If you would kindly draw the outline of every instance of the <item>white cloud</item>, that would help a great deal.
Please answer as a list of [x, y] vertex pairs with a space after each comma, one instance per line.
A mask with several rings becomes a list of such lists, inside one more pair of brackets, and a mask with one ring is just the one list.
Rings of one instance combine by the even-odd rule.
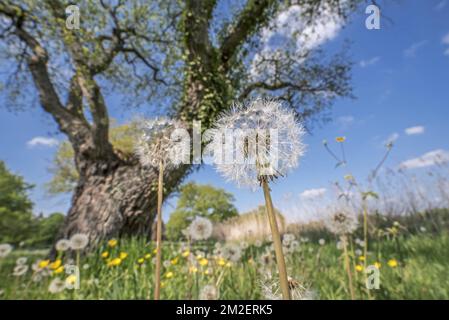
[[444, 37], [443, 35], [442, 42], [444, 44], [448, 44], [449, 46], [449, 31]]
[[444, 0], [440, 1], [435, 7], [434, 6], [435, 10], [440, 11], [447, 5], [447, 0]]
[[44, 137], [39, 136], [33, 138], [27, 142], [27, 146], [32, 148], [37, 146], [52, 147], [58, 145], [58, 143], [59, 143], [57, 139]]
[[405, 133], [408, 135], [416, 135], [423, 134], [425, 131], [425, 127], [423, 126], [413, 126], [415, 127], [410, 127], [405, 129]]
[[449, 56], [449, 48], [445, 50], [444, 55]]
[[428, 167], [447, 162], [449, 162], [449, 152], [441, 149], [431, 151], [419, 157], [411, 159], [405, 161], [400, 164], [400, 168], [405, 169], [411, 169]]
[[395, 132], [396, 133], [392, 133], [384, 142], [384, 146], [385, 145], [396, 142], [398, 140], [399, 136], [399, 134]]
[[326, 189], [324, 188], [319, 188], [317, 189], [310, 189], [306, 190], [300, 194], [300, 197], [304, 199], [311, 199], [323, 196], [326, 192]]
[[404, 53], [405, 57], [411, 58], [416, 56], [416, 52], [423, 46], [427, 44], [427, 40], [425, 40], [423, 41], [417, 42], [412, 44], [411, 46], [404, 50]]
[[274, 66], [263, 60], [269, 60], [274, 58], [282, 60], [281, 54], [285, 54], [297, 56], [299, 62], [303, 59], [300, 54], [311, 50], [330, 40], [334, 39], [342, 28], [344, 24], [344, 20], [339, 17], [335, 8], [328, 5], [323, 5], [319, 15], [310, 23], [302, 19], [303, 7], [299, 5], [291, 5], [276, 16], [269, 25], [262, 30], [261, 35], [261, 51], [255, 54], [251, 66], [250, 73], [253, 78], [257, 79], [263, 74], [270, 76], [273, 72]]
[[365, 68], [365, 67], [373, 65], [377, 63], [380, 59], [380, 57], [374, 57], [372, 58], [367, 60], [363, 60], [359, 62], [360, 67]]

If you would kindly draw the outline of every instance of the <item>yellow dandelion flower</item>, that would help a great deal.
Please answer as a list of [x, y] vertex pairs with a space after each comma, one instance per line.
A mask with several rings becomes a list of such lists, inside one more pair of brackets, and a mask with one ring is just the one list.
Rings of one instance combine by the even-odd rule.
[[226, 261], [222, 258], [220, 258], [217, 260], [217, 264], [220, 266], [222, 266], [226, 265]]
[[60, 266], [60, 267], [54, 270], [55, 275], [56, 274], [59, 274], [63, 272], [64, 271], [64, 267], [62, 266]]
[[358, 272], [362, 272], [363, 270], [363, 266], [361, 265], [356, 265], [355, 270]]
[[169, 279], [173, 277], [174, 276], [173, 272], [169, 271], [171, 272], [167, 272], [165, 275], [165, 278]]
[[212, 272], [208, 269], [207, 268], [204, 272], [204, 275], [210, 275], [211, 273]]
[[381, 263], [377, 262], [374, 263], [375, 268], [380, 269], [381, 267]]
[[201, 266], [205, 266], [208, 265], [208, 260], [205, 258], [203, 258], [198, 261], [198, 262]]
[[165, 288], [166, 285], [165, 282], [162, 281], [161, 284], [161, 288]]
[[106, 251], [102, 253], [101, 256], [103, 258], [108, 258], [109, 257], [109, 253], [110, 252]]
[[145, 254], [144, 258], [148, 260], [149, 259], [152, 257], [151, 253], [146, 253], [148, 254]]
[[55, 260], [54, 262], [50, 263], [50, 267], [52, 270], [56, 270], [57, 269], [61, 266], [62, 262], [60, 259]]
[[344, 179], [348, 181], [353, 180], [354, 179], [352, 175], [350, 174], [348, 174], [344, 176]]
[[108, 246], [112, 248], [115, 248], [113, 247], [117, 246], [118, 242], [116, 239], [112, 239], [108, 241]]
[[190, 255], [190, 251], [188, 250], [187, 250], [182, 253], [182, 257], [188, 257]]
[[128, 254], [125, 252], [120, 252], [119, 257], [122, 261], [123, 260], [127, 258]]
[[251, 257], [248, 261], [248, 263], [252, 265], [253, 263], [254, 265], [254, 261]]
[[365, 261], [365, 257], [363, 256], [359, 256], [359, 260], [361, 261]]
[[338, 138], [337, 136], [335, 140], [337, 140], [335, 141], [341, 143], [345, 141], [347, 139], [343, 136], [339, 136]]
[[71, 275], [66, 278], [66, 283], [71, 284], [71, 285], [75, 284], [75, 283], [77, 279], [75, 275]]
[[231, 262], [227, 262], [226, 265], [226, 267], [231, 267], [232, 265], [232, 263]]
[[390, 259], [388, 262], [388, 266], [390, 266], [392, 268], [396, 268], [398, 265], [398, 263], [396, 259]]
[[38, 267], [42, 269], [47, 267], [50, 263], [50, 260], [43, 260], [39, 262]]
[[136, 261], [140, 264], [143, 264], [145, 260], [144, 258], [140, 258]]
[[175, 258], [170, 261], [170, 262], [172, 265], [176, 265], [178, 263], [179, 259], [178, 257]]
[[110, 260], [107, 265], [109, 266], [107, 267], [111, 267], [120, 265], [122, 261], [120, 258], [115, 258], [111, 260]]
[[190, 267], [189, 268], [189, 273], [196, 273], [198, 270], [196, 267], [192, 266]]

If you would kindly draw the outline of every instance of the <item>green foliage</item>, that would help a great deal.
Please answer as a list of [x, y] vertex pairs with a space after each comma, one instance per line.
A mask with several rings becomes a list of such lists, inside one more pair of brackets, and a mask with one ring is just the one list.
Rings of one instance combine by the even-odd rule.
[[220, 188], [216, 188], [210, 185], [201, 185], [194, 183], [187, 183], [180, 188], [180, 196], [175, 210], [171, 215], [167, 225], [167, 236], [171, 239], [179, 239], [182, 235], [181, 231], [185, 229], [189, 225], [191, 220], [196, 216], [202, 216], [207, 218], [214, 222], [220, 222], [232, 217], [237, 216], [238, 212], [232, 203], [234, 199], [233, 195]]
[[21, 176], [16, 175], [10, 172], [3, 161], [0, 161], [0, 242], [6, 242], [17, 243], [26, 239], [28, 236], [32, 227], [32, 222], [33, 218], [32, 213], [32, 203], [29, 199], [27, 193], [32, 187], [32, 186], [26, 183]]
[[[71, 145], [68, 141], [64, 141], [59, 146], [54, 156], [53, 162], [49, 170], [53, 175], [52, 179], [46, 184], [47, 193], [52, 194], [69, 193], [75, 188], [79, 176], [74, 163], [74, 151]], [[132, 123], [112, 127], [109, 133], [110, 140], [115, 150], [123, 155], [129, 155], [133, 153], [134, 148], [134, 144], [138, 130], [137, 126], [135, 122], [130, 122]]]
[[53, 213], [48, 216], [40, 216], [35, 219], [34, 224], [34, 228], [35, 232], [31, 236], [25, 243], [26, 245], [34, 247], [45, 248], [50, 246], [56, 239], [58, 232], [62, 225], [64, 221], [65, 215], [61, 213]]

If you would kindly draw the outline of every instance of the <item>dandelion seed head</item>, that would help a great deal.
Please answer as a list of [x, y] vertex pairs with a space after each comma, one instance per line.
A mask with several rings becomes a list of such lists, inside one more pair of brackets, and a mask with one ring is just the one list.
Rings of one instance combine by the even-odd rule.
[[26, 257], [21, 257], [16, 260], [16, 265], [23, 265], [27, 263], [28, 258]]
[[236, 244], [228, 244], [224, 247], [223, 252], [223, 254], [226, 259], [232, 261], [232, 262], [236, 262], [240, 260], [242, 254], [240, 246]]
[[152, 120], [142, 120], [138, 125], [142, 132], [136, 143], [135, 153], [138, 157], [141, 164], [145, 167], [158, 167], [161, 162], [165, 166], [163, 168], [176, 167], [183, 163], [184, 160], [189, 160], [190, 154], [190, 144], [183, 144], [178, 141], [177, 129], [185, 129], [185, 126], [179, 121], [163, 117]]
[[74, 250], [82, 250], [87, 246], [89, 241], [89, 237], [85, 234], [79, 233], [72, 235], [70, 239], [70, 248]]
[[200, 296], [199, 295], [200, 300], [217, 300], [218, 298], [218, 290], [215, 286], [211, 285], [206, 285], [201, 289]]
[[197, 216], [192, 222], [190, 225], [189, 229], [189, 233], [190, 237], [194, 240], [205, 240], [209, 238], [212, 234], [213, 228], [212, 222], [208, 219], [203, 217]]
[[23, 264], [24, 265], [16, 265], [14, 269], [13, 270], [13, 275], [16, 276], [22, 276], [28, 271], [29, 267], [27, 265]]
[[68, 251], [66, 250], [70, 249], [70, 241], [66, 239], [61, 239], [57, 241], [55, 247], [57, 251], [61, 252]]
[[65, 281], [59, 278], [54, 278], [51, 282], [48, 289], [50, 293], [54, 294], [62, 292], [65, 289], [66, 285]]
[[9, 255], [12, 250], [12, 246], [10, 244], [4, 243], [5, 244], [0, 244], [0, 258], [4, 258]]
[[333, 211], [330, 216], [327, 217], [324, 222], [328, 230], [337, 235], [344, 235], [353, 233], [358, 227], [358, 223], [355, 215], [347, 208], [343, 209], [338, 209]]
[[[291, 277], [288, 277], [288, 282], [291, 296], [292, 300], [312, 300], [316, 299], [316, 293], [307, 286], [303, 284], [299, 281]], [[283, 299], [281, 287], [278, 279], [270, 277], [266, 277], [260, 284], [261, 292], [265, 299], [270, 300], [281, 300]]]
[[[265, 99], [256, 99], [245, 105], [234, 104], [231, 109], [217, 120], [215, 126], [210, 132], [217, 170], [226, 179], [234, 182], [239, 186], [245, 186], [254, 189], [259, 186], [261, 179], [274, 178], [284, 176], [298, 165], [299, 159], [304, 153], [305, 149], [302, 139], [304, 132], [304, 128], [297, 120], [294, 112], [283, 107], [281, 103], [275, 100]], [[230, 144], [229, 137], [230, 133], [232, 134]]]

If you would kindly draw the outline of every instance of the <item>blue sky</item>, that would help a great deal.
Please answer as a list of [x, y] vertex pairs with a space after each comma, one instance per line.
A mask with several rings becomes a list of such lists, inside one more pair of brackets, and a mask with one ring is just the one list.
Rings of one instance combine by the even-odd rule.
[[[382, 156], [384, 152], [384, 142], [390, 139], [395, 140], [395, 146], [385, 166], [395, 168], [405, 161], [419, 157], [436, 150], [445, 157], [449, 152], [449, 64], [449, 0], [407, 0], [396, 4], [389, 2], [383, 8], [380, 30], [366, 30], [365, 25], [366, 16], [362, 11], [353, 16], [349, 24], [332, 39], [324, 44], [324, 49], [332, 50], [340, 47], [344, 40], [351, 40], [350, 56], [354, 62], [352, 83], [356, 100], [341, 100], [334, 104], [332, 113], [334, 121], [316, 129], [304, 139], [309, 148], [298, 169], [286, 178], [278, 181], [273, 187], [273, 202], [282, 204], [285, 200], [285, 194], [290, 193], [292, 197], [297, 197], [306, 190], [328, 188], [331, 182], [341, 178], [350, 169], [356, 176], [365, 177]], [[36, 105], [25, 112], [12, 113], [0, 107], [0, 159], [4, 160], [9, 168], [25, 177], [27, 181], [36, 185], [30, 196], [35, 203], [35, 212], [51, 213], [57, 211], [65, 212], [70, 204], [70, 196], [48, 197], [43, 190], [43, 185], [51, 178], [48, 169], [56, 147], [48, 140], [33, 139], [39, 137], [61, 141], [64, 137], [58, 133], [52, 120]], [[234, 187], [231, 183], [227, 183], [209, 166], [205, 166], [186, 180], [212, 184], [230, 191], [235, 195], [237, 208], [242, 212], [251, 209], [264, 201], [261, 193]], [[346, 151], [349, 162], [348, 169], [334, 168], [335, 164], [323, 148], [322, 139], [333, 141], [336, 136], [347, 136]], [[177, 201], [174, 197], [165, 204], [166, 218]], [[111, 116], [121, 119], [129, 116], [122, 111]], [[118, 104], [114, 101], [108, 101], [111, 105]], [[408, 170], [422, 170], [417, 167]]]

